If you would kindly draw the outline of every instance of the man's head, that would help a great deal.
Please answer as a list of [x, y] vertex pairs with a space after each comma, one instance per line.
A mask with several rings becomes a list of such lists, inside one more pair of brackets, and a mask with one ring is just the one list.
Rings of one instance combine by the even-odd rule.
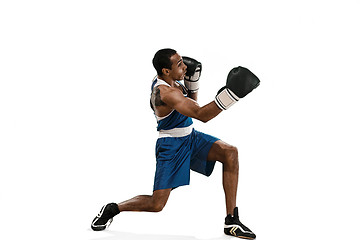
[[163, 75], [169, 76], [176, 79], [177, 80], [182, 80], [186, 71], [186, 66], [183, 62], [181, 57], [176, 51], [172, 49], [166, 48], [167, 49], [162, 49], [156, 52], [153, 59], [153, 64], [155, 69], [156, 69], [158, 77], [166, 77]]

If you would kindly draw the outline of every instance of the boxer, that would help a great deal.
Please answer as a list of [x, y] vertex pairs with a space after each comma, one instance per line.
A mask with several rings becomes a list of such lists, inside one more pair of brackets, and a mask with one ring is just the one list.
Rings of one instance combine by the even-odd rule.
[[[152, 80], [150, 101], [157, 123], [158, 138], [156, 144], [156, 168], [153, 191], [153, 195], [140, 195], [128, 200], [118, 203], [110, 203], [103, 206], [100, 212], [94, 219], [91, 225], [93, 230], [98, 231], [106, 229], [112, 221], [114, 216], [124, 211], [160, 212], [165, 206], [171, 191], [181, 186], [188, 185], [190, 178], [190, 169], [206, 176], [210, 176], [217, 161], [223, 165], [223, 187], [225, 195], [226, 213], [224, 229], [225, 234], [248, 239], [255, 239], [256, 235], [248, 228], [240, 222], [236, 202], [238, 179], [238, 152], [237, 148], [213, 136], [195, 130], [193, 126], [193, 118], [205, 123], [217, 116], [223, 111], [228, 109], [258, 86], [260, 81], [251, 71], [243, 67], [236, 67], [229, 72], [225, 86], [221, 88], [212, 101], [202, 107], [196, 102], [199, 88], [199, 81], [202, 70], [202, 64], [193, 58], [180, 56], [174, 49], [161, 49], [154, 55], [153, 64], [158, 75]], [[184, 85], [180, 82], [184, 79]]]

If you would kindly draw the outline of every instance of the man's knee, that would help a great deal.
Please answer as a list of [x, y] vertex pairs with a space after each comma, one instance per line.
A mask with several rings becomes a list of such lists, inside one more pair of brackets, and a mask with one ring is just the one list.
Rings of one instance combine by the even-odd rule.
[[236, 147], [219, 140], [220, 141], [216, 141], [211, 148], [208, 155], [208, 160], [213, 161], [219, 161], [223, 163], [227, 163], [227, 161], [237, 161], [238, 157], [238, 151]]
[[237, 147], [230, 145], [228, 145], [224, 150], [224, 163], [228, 164], [229, 165], [234, 168], [238, 168], [238, 151]]
[[162, 211], [166, 204], [170, 193], [171, 189], [165, 189], [163, 190], [158, 190], [153, 193], [152, 200], [152, 211], [154, 212], [158, 212]]
[[157, 201], [159, 202], [154, 202], [153, 205], [153, 212], [158, 212], [162, 211], [166, 204], [166, 202]]
[[238, 151], [237, 147], [230, 145], [228, 145], [225, 150], [225, 155], [230, 158], [237, 158], [238, 156]]

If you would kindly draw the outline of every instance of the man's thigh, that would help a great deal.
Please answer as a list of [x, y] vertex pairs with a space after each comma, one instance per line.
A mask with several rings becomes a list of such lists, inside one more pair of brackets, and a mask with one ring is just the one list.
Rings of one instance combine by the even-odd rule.
[[235, 147], [221, 140], [219, 140], [215, 142], [214, 143], [210, 149], [207, 159], [209, 161], [217, 161], [222, 162], [226, 159], [225, 154], [227, 150], [232, 149]]

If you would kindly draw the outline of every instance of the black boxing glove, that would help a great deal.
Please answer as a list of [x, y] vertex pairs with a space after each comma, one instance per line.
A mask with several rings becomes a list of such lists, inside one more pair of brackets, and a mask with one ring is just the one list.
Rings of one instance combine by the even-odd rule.
[[215, 102], [220, 109], [225, 110], [229, 108], [241, 98], [245, 97], [248, 94], [254, 89], [258, 87], [260, 83], [260, 81], [251, 71], [246, 68], [240, 66], [232, 69], [229, 73], [227, 79], [226, 86], [220, 89], [215, 98]]
[[199, 81], [198, 83], [201, 74], [202, 68], [202, 64], [196, 60], [189, 57], [184, 57], [186, 56], [182, 57], [184, 63], [187, 67], [187, 71], [184, 78], [184, 83], [187, 89], [191, 92], [197, 92], [199, 88]]

